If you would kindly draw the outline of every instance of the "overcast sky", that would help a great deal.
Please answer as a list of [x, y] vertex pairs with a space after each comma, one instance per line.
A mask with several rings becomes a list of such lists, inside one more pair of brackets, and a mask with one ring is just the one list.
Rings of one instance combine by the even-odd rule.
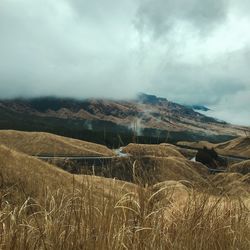
[[0, 97], [34, 96], [49, 95], [67, 96], [80, 98], [93, 97], [131, 98], [139, 92], [144, 92], [158, 95], [183, 104], [202, 104], [211, 107], [214, 115], [221, 119], [238, 124], [250, 125], [250, 30], [250, 0], [146, 0], [12, 0], [0, 0]]

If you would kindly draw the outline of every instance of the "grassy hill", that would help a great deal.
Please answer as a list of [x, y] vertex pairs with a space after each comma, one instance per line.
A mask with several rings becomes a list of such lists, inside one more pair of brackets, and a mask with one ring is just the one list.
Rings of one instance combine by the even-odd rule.
[[232, 165], [231, 167], [230, 165], [230, 171], [233, 172], [240, 173], [244, 175], [245, 174], [250, 174], [250, 160], [246, 160], [248, 161], [243, 161]]
[[72, 192], [73, 183], [76, 189], [80, 189], [82, 182], [89, 182], [95, 185], [96, 190], [105, 187], [107, 190], [115, 184], [126, 187], [133, 187], [133, 184], [127, 183], [121, 181], [97, 177], [95, 176], [75, 176], [53, 165], [44, 162], [35, 158], [8, 148], [0, 144], [0, 175], [2, 191], [8, 191], [12, 190], [11, 194], [14, 198], [15, 203], [17, 198], [32, 197], [41, 201], [41, 197], [46, 194], [48, 188], [51, 191], [60, 189], [63, 191]]
[[[208, 190], [192, 188], [192, 184], [206, 177], [207, 173], [182, 157], [158, 157], [148, 156], [140, 157], [145, 168], [150, 167], [148, 178], [154, 175], [159, 175], [158, 183], [146, 186], [137, 185], [117, 180], [93, 176], [79, 175], [75, 176], [56, 167], [0, 144], [0, 192], [1, 196], [0, 207], [0, 228], [1, 232], [0, 243], [0, 249], [143, 249], [249, 249], [250, 245], [249, 224], [250, 214], [249, 210], [250, 204], [249, 196], [241, 196], [239, 189], [235, 194], [214, 195]], [[223, 186], [225, 192], [230, 180], [224, 178], [224, 183], [218, 181], [222, 179], [218, 177], [214, 180], [214, 185]], [[135, 163], [132, 167], [136, 178], [140, 174]], [[242, 175], [238, 174], [241, 179], [236, 180], [247, 184], [247, 174], [243, 180]], [[189, 180], [189, 185], [182, 179]]]
[[0, 144], [4, 145], [8, 147], [27, 154], [32, 155], [66, 155], [97, 156], [112, 156], [114, 155], [113, 151], [102, 145], [74, 139], [60, 136], [48, 133], [40, 132], [25, 132], [10, 130], [0, 130]]
[[138, 144], [132, 143], [124, 147], [122, 151], [133, 156], [139, 157], [146, 156], [165, 157], [172, 156], [181, 158], [185, 158], [184, 157], [178, 150], [174, 145], [168, 144], [155, 145], [149, 144]]
[[238, 138], [228, 141], [220, 143], [213, 143], [205, 141], [193, 142], [186, 142], [184, 141], [176, 143], [181, 146], [187, 146], [193, 148], [202, 148], [205, 146], [209, 148], [214, 148], [219, 154], [226, 155], [236, 156], [250, 158], [250, 137], [238, 137]]

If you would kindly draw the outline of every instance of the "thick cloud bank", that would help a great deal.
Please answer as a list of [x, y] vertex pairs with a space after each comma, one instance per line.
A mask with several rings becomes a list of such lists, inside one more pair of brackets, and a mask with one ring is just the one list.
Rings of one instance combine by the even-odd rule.
[[250, 15], [248, 11], [250, 4], [248, 0], [210, 0], [206, 1], [194, 0], [128, 0], [124, 1], [106, 0], [0, 0], [0, 98], [7, 98], [19, 96], [32, 96], [49, 95], [68, 96], [80, 98], [89, 97], [130, 98], [140, 91], [159, 95], [175, 101], [187, 104], [203, 104], [212, 107], [215, 111], [214, 115], [235, 123], [250, 125], [250, 119], [247, 110], [250, 105], [250, 72], [248, 68], [250, 61]]

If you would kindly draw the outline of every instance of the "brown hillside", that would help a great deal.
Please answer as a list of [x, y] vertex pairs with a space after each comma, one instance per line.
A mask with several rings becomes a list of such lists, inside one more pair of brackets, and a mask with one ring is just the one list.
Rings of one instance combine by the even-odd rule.
[[230, 172], [234, 172], [244, 174], [242, 175], [249, 174], [250, 172], [250, 160], [246, 161], [243, 161], [239, 163], [234, 164], [229, 168]]
[[[69, 174], [60, 169], [27, 155], [17, 152], [6, 147], [0, 145], [0, 164], [1, 186], [1, 190], [4, 193], [11, 190], [12, 195], [11, 199], [18, 203], [18, 200], [22, 200], [26, 198], [26, 196], [35, 198], [40, 199], [45, 193], [47, 188], [54, 190], [63, 188], [64, 190], [71, 189], [73, 181], [72, 175]], [[6, 199], [9, 200], [7, 196]]]
[[185, 158], [178, 150], [174, 145], [168, 144], [153, 145], [151, 144], [138, 144], [130, 143], [130, 144], [125, 147], [124, 146], [123, 152], [131, 155], [137, 157], [149, 156], [160, 157], [168, 157], [170, 156], [182, 158], [184, 159]]
[[[249, 233], [249, 210], [247, 206], [247, 199], [232, 200], [229, 196], [214, 197], [199, 193], [194, 190], [190, 191], [185, 185], [184, 181], [170, 181], [157, 184], [152, 188], [155, 193], [151, 193], [151, 188], [139, 188], [135, 185], [128, 185], [137, 190], [128, 190], [124, 195], [120, 192], [127, 183], [95, 177], [79, 176], [79, 180], [75, 180], [75, 188], [78, 189], [78, 184], [84, 180], [88, 185], [80, 185], [80, 189], [72, 192], [73, 176], [53, 166], [35, 159], [22, 153], [18, 153], [0, 145], [1, 208], [1, 234], [0, 241], [1, 249], [95, 249], [148, 249], [202, 249], [207, 250], [218, 249], [249, 249], [250, 238]], [[181, 175], [188, 175], [184, 167], [175, 165], [175, 170], [169, 169], [177, 175], [177, 170], [182, 170]], [[249, 182], [249, 176], [240, 177], [243, 182]], [[167, 158], [156, 158], [155, 161], [163, 161]], [[68, 193], [63, 193], [63, 190], [72, 190]], [[51, 194], [46, 187], [55, 192]], [[193, 176], [197, 173], [188, 173]], [[174, 164], [172, 160], [169, 166]], [[115, 186], [115, 182], [120, 184]]]
[[207, 184], [206, 178], [208, 174], [207, 168], [201, 164], [199, 166], [190, 161], [177, 157], [155, 157], [150, 156], [146, 157], [143, 157], [135, 161], [134, 166], [134, 172], [135, 174], [141, 182], [151, 185], [161, 182], [172, 180], [177, 181], [185, 181], [193, 185], [197, 184], [202, 185]]
[[197, 142], [179, 142], [178, 145], [186, 146], [194, 148], [201, 148], [205, 146], [209, 148], [215, 148], [215, 150], [219, 153], [224, 155], [228, 155], [244, 157], [250, 158], [250, 137], [240, 137], [229, 141], [217, 144], [210, 143], [210, 142], [203, 141]]
[[181, 141], [176, 144], [182, 146], [187, 146], [193, 148], [203, 148], [205, 146], [209, 148], [215, 147], [216, 144], [211, 143], [206, 141], [192, 142], [185, 141]]
[[134, 160], [137, 172], [138, 177], [142, 179], [143, 182], [147, 182], [149, 184], [154, 184], [158, 182], [161, 182], [173, 180], [175, 181], [184, 180], [193, 183], [205, 183], [208, 175], [208, 169], [202, 164], [197, 162], [193, 162], [188, 160], [179, 152], [177, 147], [173, 145], [164, 143], [159, 145], [139, 144], [130, 144], [123, 149], [124, 152], [130, 154]]
[[222, 154], [231, 155], [236, 155], [244, 157], [249, 157], [250, 159], [250, 137], [240, 137], [233, 140], [223, 143], [217, 144], [215, 148], [221, 152]]
[[249, 174], [245, 176], [241, 174], [237, 173], [221, 173], [211, 177], [211, 180], [215, 187], [226, 193], [230, 195], [236, 195], [237, 197], [244, 196], [249, 197], [250, 191], [250, 178]]
[[72, 192], [73, 188], [73, 182], [76, 189], [82, 189], [82, 183], [92, 187], [95, 195], [111, 194], [115, 189], [117, 193], [126, 192], [136, 189], [136, 185], [122, 181], [99, 177], [82, 175], [76, 176], [62, 170], [61, 169], [30, 156], [10, 149], [4, 146], [0, 145], [0, 191], [3, 193], [11, 193], [11, 197], [4, 197], [9, 201], [13, 201], [14, 203], [18, 203], [30, 197], [40, 200], [48, 190], [52, 191], [60, 189], [64, 192]]
[[7, 146], [9, 148], [31, 155], [66, 155], [101, 156], [110, 156], [114, 155], [113, 151], [104, 146], [92, 143], [74, 139], [60, 136], [48, 133], [38, 132], [25, 132], [9, 130], [0, 130], [0, 144]]

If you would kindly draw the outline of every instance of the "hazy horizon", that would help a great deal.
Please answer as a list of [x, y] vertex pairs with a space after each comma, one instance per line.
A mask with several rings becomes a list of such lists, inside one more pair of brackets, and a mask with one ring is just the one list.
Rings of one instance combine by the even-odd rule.
[[120, 2], [113, 0], [95, 0], [91, 1], [81, 0], [1, 0], [0, 5], [0, 98], [29, 97], [49, 96], [54, 95], [63, 97], [82, 98], [94, 97], [119, 99], [132, 98], [140, 92], [156, 95], [178, 103], [192, 105], [196, 104], [205, 105], [212, 109], [208, 114], [231, 123], [250, 126], [250, 118], [248, 108], [250, 104], [250, 72], [248, 68], [250, 61], [250, 15], [248, 11], [250, 2], [246, 0], [210, 0], [206, 1], [194, 0], [129, 0]]

